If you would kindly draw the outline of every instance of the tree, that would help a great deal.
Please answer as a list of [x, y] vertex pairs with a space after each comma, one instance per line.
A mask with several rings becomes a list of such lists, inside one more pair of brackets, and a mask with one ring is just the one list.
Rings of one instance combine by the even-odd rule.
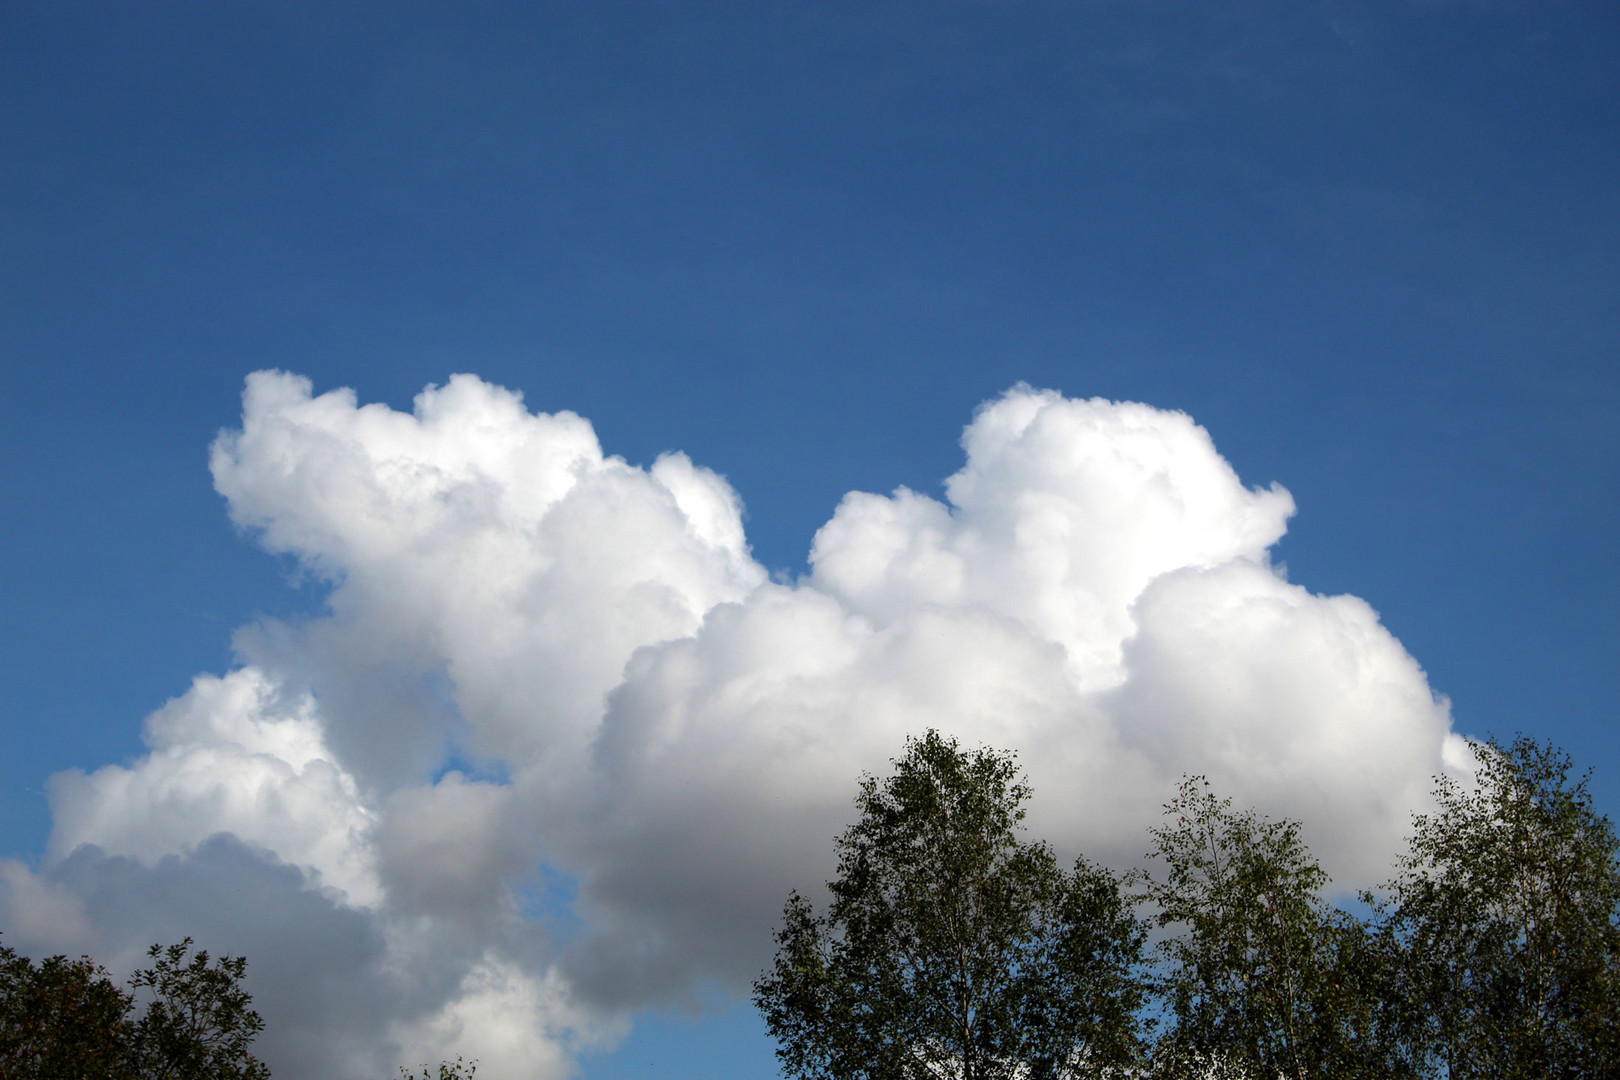
[[1585, 776], [1571, 781], [1571, 760], [1564, 752], [1521, 736], [1505, 746], [1493, 739], [1475, 747], [1479, 762], [1473, 786], [1438, 778], [1436, 813], [1416, 816], [1410, 849], [1389, 889], [1391, 927], [1407, 949], [1404, 990], [1423, 1016], [1424, 1052], [1431, 1065], [1449, 1078], [1572, 1078], [1620, 1074], [1620, 843], [1609, 820], [1594, 811]]
[[114, 984], [106, 971], [86, 956], [74, 962], [58, 955], [36, 964], [0, 946], [0, 1080], [80, 1080], [91, 1076], [113, 1080], [268, 1080], [269, 1070], [247, 1051], [264, 1024], [240, 984], [245, 972], [246, 960], [228, 957], [212, 962], [205, 951], [190, 955], [191, 939], [178, 945], [148, 950], [154, 966], [135, 972], [126, 990]]
[[1139, 968], [1146, 933], [1112, 874], [1082, 861], [1065, 873], [1047, 846], [1017, 838], [1029, 793], [1010, 754], [965, 750], [932, 730], [920, 739], [910, 739], [890, 778], [864, 777], [856, 803], [860, 817], [836, 842], [840, 862], [825, 915], [795, 892], [786, 904], [774, 967], [755, 983], [755, 1001], [780, 1045], [776, 1054], [789, 1074], [809, 1080], [997, 1080], [1014, 1077], [1044, 1080], [1106, 1074], [1137, 1059], [1140, 1045], [1137, 1015], [1145, 996]]
[[477, 1070], [476, 1061], [468, 1063], [458, 1056], [455, 1062], [441, 1061], [435, 1073], [430, 1071], [429, 1066], [423, 1063], [419, 1077], [407, 1071], [404, 1067], [400, 1068], [401, 1080], [473, 1080]]
[[63, 956], [53, 956], [37, 964], [0, 945], [0, 1080], [80, 1080], [83, 1076], [126, 1078], [130, 995], [113, 983], [106, 971], [86, 956], [72, 961]]
[[1161, 1070], [1179, 1076], [1191, 1061], [1217, 1063], [1234, 1073], [1262, 1077], [1318, 1078], [1410, 1075], [1411, 1067], [1402, 1052], [1401, 1015], [1389, 991], [1391, 964], [1387, 940], [1319, 897], [1329, 879], [1300, 839], [1298, 823], [1233, 810], [1230, 799], [1216, 798], [1204, 777], [1188, 777], [1165, 809], [1170, 823], [1150, 831], [1157, 845], [1148, 857], [1164, 865], [1162, 876], [1149, 878], [1146, 896], [1157, 908], [1157, 925], [1171, 931], [1157, 946], [1163, 965], [1158, 988], [1171, 1025], [1156, 1051]]
[[251, 996], [240, 985], [246, 970], [246, 958], [226, 956], [212, 963], [206, 950], [189, 955], [193, 940], [162, 948], [154, 944], [147, 953], [154, 966], [136, 972], [130, 984], [138, 996], [145, 990], [149, 995], [143, 1015], [134, 1023], [130, 1046], [137, 1073], [144, 1080], [268, 1080], [269, 1072], [247, 1049], [264, 1027], [261, 1016], [251, 1008]]

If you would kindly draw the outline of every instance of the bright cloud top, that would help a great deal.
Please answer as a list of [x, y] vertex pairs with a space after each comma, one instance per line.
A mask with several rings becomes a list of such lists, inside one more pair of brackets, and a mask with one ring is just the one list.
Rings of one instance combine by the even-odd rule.
[[1343, 886], [1379, 877], [1435, 772], [1465, 769], [1468, 753], [1420, 668], [1360, 599], [1317, 596], [1283, 579], [1267, 557], [1295, 508], [1286, 490], [1248, 488], [1185, 414], [1018, 387], [981, 407], [961, 439], [968, 459], [939, 500], [911, 491], [848, 495], [814, 539], [807, 578], [777, 583], [750, 557], [737, 496], [722, 477], [672, 453], [641, 469], [604, 453], [586, 419], [529, 413], [518, 395], [463, 374], [422, 393], [409, 416], [277, 371], [249, 376], [241, 428], [217, 439], [210, 465], [233, 520], [329, 586], [329, 610], [300, 624], [258, 623], [238, 633], [239, 669], [196, 684], [147, 720], [145, 758], [53, 780], [54, 837], [40, 869], [0, 862], [0, 917], [15, 945], [125, 957], [167, 928], [250, 956], [272, 1064], [305, 1075], [376, 1076], [400, 1061], [469, 1054], [492, 1079], [565, 1076], [574, 1055], [620, 1036], [627, 1010], [718, 986], [739, 990], [767, 960], [771, 925], [787, 892], [824, 879], [861, 770], [881, 771], [908, 735], [930, 728], [1021, 753], [1036, 793], [1032, 829], [1063, 849], [1128, 864], [1180, 774], [1200, 771], [1243, 802], [1302, 818]]

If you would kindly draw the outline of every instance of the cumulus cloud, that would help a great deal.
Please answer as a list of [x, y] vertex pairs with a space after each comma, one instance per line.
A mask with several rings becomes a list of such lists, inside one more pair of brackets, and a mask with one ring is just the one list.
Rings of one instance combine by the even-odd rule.
[[968, 464], [945, 484], [948, 505], [903, 489], [888, 497], [853, 492], [816, 536], [812, 554], [813, 582], [880, 626], [902, 619], [921, 605], [978, 606], [1016, 618], [1037, 635], [1061, 645], [1081, 687], [1097, 690], [1122, 679], [1121, 645], [1134, 629], [1130, 608], [1150, 581], [1174, 569], [1214, 567], [1236, 560], [1263, 562], [1294, 510], [1293, 498], [1277, 484], [1264, 491], [1247, 490], [1204, 431], [1187, 416], [1132, 403], [1068, 400], [1055, 393], [1019, 389], [982, 409], [962, 438]]
[[190, 691], [147, 718], [144, 738], [151, 751], [135, 768], [109, 765], [87, 775], [74, 769], [51, 778], [53, 827], [48, 854], [60, 858], [84, 844], [95, 844], [106, 852], [152, 860], [171, 853], [188, 851], [215, 833], [228, 833], [300, 867], [314, 880], [335, 889], [357, 906], [370, 906], [379, 900], [371, 838], [377, 817], [361, 801], [354, 779], [333, 762], [314, 703], [307, 695], [285, 702], [263, 671], [249, 665], [222, 678], [199, 675]]
[[1467, 751], [1421, 669], [1361, 599], [1320, 596], [1286, 580], [1268, 558], [1295, 508], [1285, 489], [1246, 487], [1192, 418], [1138, 404], [1076, 399], [1020, 386], [981, 407], [961, 438], [967, 458], [938, 499], [914, 491], [848, 494], [812, 541], [808, 576], [774, 583], [749, 554], [738, 496], [723, 478], [676, 453], [641, 468], [604, 453], [583, 417], [530, 413], [517, 394], [464, 375], [422, 393], [408, 415], [275, 371], [249, 377], [241, 426], [216, 440], [210, 466], [234, 522], [327, 585], [327, 609], [297, 624], [260, 622], [238, 633], [239, 669], [204, 677], [146, 721], [146, 757], [53, 779], [54, 836], [39, 866], [0, 862], [0, 916], [14, 944], [131, 959], [147, 941], [189, 935], [249, 954], [274, 1066], [297, 1074], [355, 1078], [463, 1052], [493, 1079], [565, 1076], [578, 1052], [613, 1042], [631, 1009], [743, 986], [768, 958], [770, 927], [788, 890], [824, 880], [861, 771], [881, 771], [909, 735], [929, 727], [1020, 753], [1036, 792], [1031, 826], [1062, 849], [1127, 865], [1181, 773], [1202, 772], [1243, 802], [1306, 819], [1319, 852], [1345, 887], [1376, 879], [1436, 772], [1465, 768]]
[[[217, 440], [210, 462], [234, 521], [255, 531], [268, 550], [295, 556], [310, 572], [332, 583], [330, 616], [278, 650], [299, 676], [346, 705], [410, 694], [411, 678], [443, 674], [475, 752], [569, 771], [599, 722], [602, 698], [617, 682], [629, 654], [642, 645], [691, 634], [714, 604], [743, 597], [766, 577], [748, 555], [736, 496], [722, 478], [672, 453], [645, 471], [603, 454], [588, 422], [570, 413], [530, 415], [517, 395], [464, 375], [422, 393], [409, 417], [378, 405], [359, 407], [347, 389], [312, 398], [308, 381], [279, 373], [258, 373], [247, 382], [242, 428]], [[426, 740], [431, 757], [442, 732], [398, 729], [391, 715], [361, 706], [333, 713], [332, 731], [339, 746], [357, 759], [421, 764], [419, 755], [397, 759], [386, 744]], [[430, 702], [410, 710], [431, 720], [443, 713]]]

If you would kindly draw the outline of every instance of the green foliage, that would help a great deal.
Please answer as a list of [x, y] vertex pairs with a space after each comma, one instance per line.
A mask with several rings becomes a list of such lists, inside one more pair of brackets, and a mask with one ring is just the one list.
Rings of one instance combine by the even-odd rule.
[[[1009, 754], [965, 751], [932, 731], [908, 745], [888, 779], [863, 778], [856, 820], [836, 842], [840, 861], [825, 914], [795, 893], [785, 908], [774, 967], [755, 983], [755, 1000], [777, 1040], [785, 1074], [803, 1080], [1051, 1080], [1088, 1075], [1235, 1080], [1401, 1078], [1517, 1080], [1620, 1076], [1620, 841], [1561, 751], [1527, 740], [1483, 743], [1473, 784], [1437, 779], [1437, 812], [1415, 818], [1412, 844], [1383, 900], [1363, 894], [1371, 918], [1357, 917], [1322, 900], [1328, 877], [1303, 843], [1299, 824], [1236, 809], [1199, 777], [1185, 778], [1153, 836], [1155, 872], [1132, 877], [1146, 886], [1136, 898], [1123, 895], [1120, 880], [1082, 860], [1065, 872], [1047, 846], [1018, 838], [1028, 792]], [[1160, 935], [1152, 979], [1143, 977], [1144, 926], [1134, 904], [1148, 903]]]
[[438, 1065], [436, 1074], [430, 1071], [429, 1066], [423, 1064], [419, 1075], [408, 1072], [405, 1068], [400, 1067], [401, 1080], [472, 1080], [476, 1072], [476, 1061], [466, 1064], [459, 1055], [454, 1062], [442, 1062]]
[[106, 971], [85, 956], [73, 961], [58, 955], [36, 964], [0, 945], [0, 1080], [79, 1080], [88, 1076], [116, 1078], [129, 1077], [127, 1057], [131, 996], [111, 981]]
[[1505, 746], [1493, 740], [1477, 748], [1481, 763], [1471, 788], [1443, 778], [1437, 783], [1438, 812], [1416, 818], [1415, 838], [1390, 890], [1392, 928], [1404, 945], [1403, 990], [1422, 1020], [1422, 1051], [1434, 1069], [1451, 1078], [1570, 1078], [1620, 1075], [1620, 844], [1608, 819], [1595, 812], [1583, 777], [1572, 782], [1567, 754], [1522, 737]]
[[933, 732], [909, 743], [889, 779], [864, 778], [857, 801], [860, 817], [838, 840], [838, 877], [828, 884], [834, 901], [824, 916], [795, 893], [786, 906], [775, 967], [755, 983], [755, 1001], [780, 1044], [778, 1056], [789, 1075], [816, 1080], [1060, 1078], [1089, 1075], [1133, 1061], [1139, 1053], [1137, 1013], [1144, 999], [1139, 967], [1146, 933], [1111, 874], [1083, 862], [1065, 873], [1045, 845], [1018, 840], [1027, 794], [1011, 756], [986, 750], [963, 752], [955, 741]]
[[164, 949], [154, 944], [147, 953], [154, 966], [136, 972], [130, 983], [137, 996], [145, 992], [148, 999], [143, 1015], [135, 1023], [130, 1045], [137, 1075], [146, 1080], [267, 1080], [270, 1071], [249, 1053], [249, 1045], [264, 1027], [262, 1019], [251, 1007], [251, 996], [239, 985], [245, 974], [246, 958], [227, 956], [212, 963], [206, 950], [190, 955], [191, 939]]
[[1158, 989], [1171, 1023], [1158, 1050], [1161, 1062], [1220, 1061], [1227, 1070], [1264, 1077], [1317, 1078], [1408, 1075], [1411, 1069], [1399, 1051], [1399, 1014], [1391, 1004], [1388, 940], [1319, 898], [1329, 878], [1302, 843], [1297, 822], [1269, 820], [1216, 797], [1202, 777], [1189, 777], [1165, 810], [1170, 823], [1150, 831], [1157, 845], [1149, 857], [1164, 866], [1161, 877], [1149, 878], [1146, 896], [1157, 908], [1156, 923], [1170, 932], [1158, 945], [1162, 966]]
[[245, 959], [228, 957], [212, 963], [205, 951], [190, 956], [191, 939], [180, 944], [148, 951], [154, 966], [135, 972], [128, 991], [114, 984], [105, 970], [86, 957], [73, 961], [57, 955], [36, 964], [0, 946], [0, 1080], [84, 1080], [87, 1076], [112, 1080], [268, 1080], [269, 1070], [248, 1053], [248, 1046], [264, 1025], [239, 984], [245, 973]]

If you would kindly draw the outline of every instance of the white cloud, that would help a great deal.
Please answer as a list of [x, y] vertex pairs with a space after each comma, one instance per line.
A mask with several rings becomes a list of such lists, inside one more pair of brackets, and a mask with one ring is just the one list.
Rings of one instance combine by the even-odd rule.
[[[582, 417], [528, 413], [517, 395], [464, 375], [424, 392], [407, 415], [273, 371], [249, 377], [242, 426], [216, 442], [211, 467], [234, 520], [329, 584], [329, 610], [303, 623], [248, 626], [236, 639], [243, 667], [197, 684], [147, 721], [147, 757], [54, 781], [55, 831], [43, 866], [0, 865], [0, 915], [22, 945], [80, 934], [116, 952], [153, 936], [216, 933], [265, 966], [257, 991], [274, 1033], [265, 1053], [295, 1073], [356, 1077], [457, 1053], [480, 1057], [480, 1077], [561, 1077], [580, 1048], [612, 1040], [624, 1009], [744, 984], [767, 959], [770, 927], [788, 890], [823, 881], [861, 770], [881, 771], [906, 737], [929, 727], [1020, 753], [1036, 792], [1032, 828], [1067, 850], [1127, 862], [1182, 771], [1204, 772], [1243, 801], [1305, 818], [1322, 855], [1347, 886], [1382, 874], [1409, 812], [1426, 801], [1429, 777], [1467, 759], [1421, 669], [1360, 599], [1318, 596], [1281, 578], [1268, 559], [1295, 506], [1283, 488], [1248, 489], [1187, 415], [1018, 387], [981, 408], [962, 437], [968, 459], [939, 500], [914, 492], [848, 495], [814, 540], [807, 579], [774, 584], [749, 555], [738, 498], [722, 478], [673, 453], [642, 469], [604, 454]], [[303, 972], [287, 961], [324, 942]], [[316, 1008], [342, 985], [348, 1004]], [[167, 901], [177, 889], [209, 905]]]
[[1212, 567], [1238, 558], [1265, 563], [1267, 548], [1282, 536], [1294, 501], [1279, 485], [1264, 491], [1246, 490], [1203, 430], [1185, 415], [1131, 403], [1067, 400], [1056, 393], [1020, 388], [982, 407], [962, 438], [968, 462], [945, 486], [950, 506], [903, 489], [891, 497], [851, 493], [815, 538], [813, 583], [883, 626], [923, 605], [979, 606], [1018, 618], [1044, 638], [1063, 645], [1082, 687], [1097, 690], [1120, 680], [1120, 647], [1134, 629], [1129, 607], [1157, 575], [1185, 567]]
[[5, 916], [4, 930], [9, 936], [9, 945], [21, 943], [42, 953], [63, 954], [89, 951], [97, 942], [95, 929], [85, 910], [83, 899], [72, 889], [35, 873], [23, 861], [0, 858], [0, 913]]
[[1203, 772], [1226, 794], [1300, 820], [1330, 867], [1348, 885], [1368, 884], [1388, 875], [1390, 856], [1406, 832], [1412, 808], [1426, 804], [1434, 774], [1455, 770], [1467, 757], [1450, 728], [1449, 703], [1432, 695], [1422, 669], [1383, 626], [1370, 606], [1354, 596], [1318, 597], [1252, 563], [1236, 562], [1215, 568], [1181, 570], [1156, 579], [1135, 605], [1139, 631], [1125, 646], [1127, 680], [1101, 700], [1127, 744], [1155, 762], [1161, 776]]
[[539, 978], [495, 957], [486, 957], [465, 974], [454, 997], [432, 1016], [397, 1025], [394, 1033], [407, 1060], [418, 1063], [435, 1063], [466, 1055], [469, 1047], [477, 1057], [478, 1072], [504, 1076], [567, 1076], [575, 1053], [617, 1040], [627, 1028], [623, 1021], [605, 1021], [575, 1006], [568, 987], [554, 972]]
[[198, 676], [190, 691], [147, 718], [145, 740], [152, 751], [134, 767], [106, 766], [87, 775], [74, 769], [52, 777], [50, 788], [53, 828], [48, 854], [58, 858], [89, 842], [114, 855], [131, 855], [149, 862], [166, 854], [186, 852], [213, 834], [228, 833], [267, 850], [312, 875], [320, 884], [340, 890], [353, 905], [370, 906], [380, 899], [370, 836], [377, 818], [361, 801], [354, 779], [337, 765], [324, 743], [322, 725], [308, 696], [286, 702], [262, 671], [249, 665], [222, 678]]
[[[720, 477], [671, 454], [646, 471], [602, 454], [589, 423], [572, 414], [530, 415], [517, 395], [463, 375], [421, 393], [410, 417], [376, 405], [357, 407], [349, 390], [312, 397], [307, 379], [261, 371], [247, 380], [242, 430], [221, 435], [212, 452], [213, 475], [235, 521], [257, 531], [268, 549], [293, 555], [332, 584], [332, 615], [285, 648], [300, 677], [339, 703], [371, 698], [399, 696], [398, 683], [410, 674], [443, 673], [473, 750], [521, 764], [571, 769], [599, 723], [603, 700], [636, 647], [693, 633], [714, 603], [742, 598], [766, 576], [747, 554], [737, 497]], [[395, 758], [386, 745], [401, 734], [387, 717], [362, 708], [335, 710], [331, 721], [336, 745], [371, 768], [371, 757]], [[432, 731], [403, 733], [432, 741]]]

